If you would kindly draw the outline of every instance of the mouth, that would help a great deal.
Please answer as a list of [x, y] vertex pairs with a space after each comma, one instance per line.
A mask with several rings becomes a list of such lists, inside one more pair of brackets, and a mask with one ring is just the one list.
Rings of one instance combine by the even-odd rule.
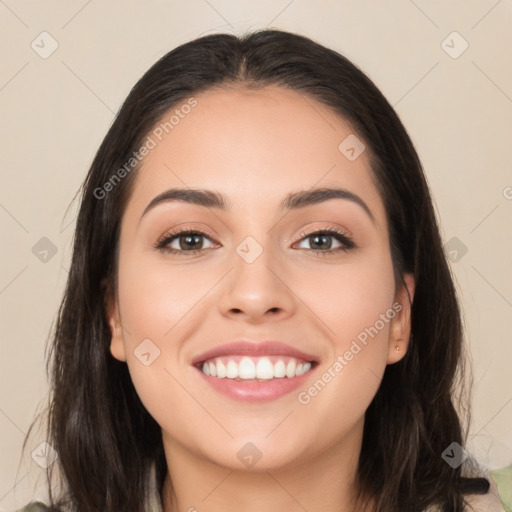
[[260, 357], [253, 357], [238, 355], [212, 358], [196, 365], [196, 367], [201, 370], [204, 375], [213, 377], [219, 379], [230, 379], [238, 382], [249, 381], [267, 382], [273, 380], [286, 378], [291, 379], [306, 374], [317, 364], [316, 361], [310, 361], [288, 356], [278, 356], [272, 355]]
[[263, 402], [276, 399], [291, 392], [301, 386], [319, 364], [315, 357], [284, 344], [277, 342], [251, 343], [244, 342], [235, 342], [209, 351], [197, 357], [191, 364], [198, 370], [204, 382], [217, 391], [232, 399], [248, 402]]

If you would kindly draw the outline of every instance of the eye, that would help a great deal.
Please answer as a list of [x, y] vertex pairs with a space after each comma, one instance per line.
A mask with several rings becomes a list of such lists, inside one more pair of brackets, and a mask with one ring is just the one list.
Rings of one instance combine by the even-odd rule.
[[[163, 252], [172, 254], [191, 255], [213, 248], [215, 244], [209, 236], [202, 230], [195, 228], [186, 228], [184, 229], [175, 229], [165, 235], [155, 244], [155, 248]], [[356, 246], [352, 239], [345, 233], [335, 228], [328, 228], [309, 232], [300, 233], [299, 244], [309, 243], [310, 248], [301, 246], [299, 248], [314, 252], [315, 254], [328, 255], [342, 251], [346, 252]], [[208, 247], [204, 247], [204, 239], [209, 241], [211, 245]]]
[[173, 254], [195, 254], [204, 250], [208, 249], [208, 247], [204, 248], [202, 239], [206, 239], [213, 243], [210, 237], [204, 232], [196, 228], [189, 228], [185, 229], [179, 229], [169, 232], [155, 244], [156, 249], [165, 252]]
[[[354, 248], [355, 244], [351, 238], [345, 233], [335, 228], [329, 228], [308, 232], [301, 233], [300, 243], [303, 244], [305, 242], [310, 244], [310, 248], [304, 247], [299, 247], [301, 248], [312, 251], [317, 254], [327, 255], [341, 251], [347, 251]], [[333, 238], [335, 245], [337, 242], [338, 246], [333, 247]]]

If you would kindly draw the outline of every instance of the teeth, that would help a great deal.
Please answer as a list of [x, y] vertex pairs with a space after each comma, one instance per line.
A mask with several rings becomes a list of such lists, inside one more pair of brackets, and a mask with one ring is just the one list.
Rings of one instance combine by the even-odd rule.
[[290, 360], [287, 366], [286, 371], [286, 376], [289, 378], [291, 378], [295, 376], [296, 374], [296, 363], [294, 360]]
[[302, 375], [311, 369], [311, 363], [309, 362], [306, 363], [298, 365], [296, 369], [296, 376]]
[[282, 378], [286, 376], [286, 366], [282, 360], [278, 360], [274, 365], [274, 377], [278, 378]]
[[250, 358], [244, 356], [239, 364], [239, 377], [242, 379], [254, 379], [256, 376], [256, 368], [254, 364]]
[[227, 373], [226, 377], [229, 378], [234, 379], [239, 377], [239, 371], [238, 364], [231, 360], [227, 362]]
[[231, 359], [225, 357], [224, 360], [217, 358], [203, 363], [202, 370], [205, 375], [220, 378], [251, 380], [249, 379], [270, 380], [276, 378], [291, 378], [302, 375], [310, 370], [312, 366], [310, 362], [302, 362], [294, 358], [285, 357], [277, 359], [273, 364], [269, 357], [260, 357], [252, 358], [245, 356]]
[[274, 367], [270, 360], [266, 358], [261, 358], [258, 362], [256, 368], [256, 377], [259, 379], [270, 379], [274, 378]]
[[219, 360], [216, 364], [217, 377], [219, 378], [223, 378], [226, 377], [227, 373], [226, 367], [225, 366], [221, 360]]

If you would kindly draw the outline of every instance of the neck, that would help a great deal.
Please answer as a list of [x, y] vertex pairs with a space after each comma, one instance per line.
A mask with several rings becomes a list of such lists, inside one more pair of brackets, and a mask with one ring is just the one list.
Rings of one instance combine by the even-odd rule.
[[191, 452], [184, 447], [164, 437], [164, 445], [169, 470], [163, 488], [163, 512], [257, 512], [261, 511], [274, 512], [285, 510], [292, 512], [335, 510], [341, 512], [352, 512], [354, 508], [355, 477], [361, 445], [362, 428], [353, 430], [350, 439], [344, 439], [326, 451], [300, 461], [292, 461], [284, 467], [259, 471], [234, 469], [220, 466]]

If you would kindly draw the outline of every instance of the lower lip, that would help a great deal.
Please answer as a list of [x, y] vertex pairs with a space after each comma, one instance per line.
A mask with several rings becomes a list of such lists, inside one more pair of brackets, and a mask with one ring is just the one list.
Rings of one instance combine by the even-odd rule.
[[267, 382], [260, 382], [252, 380], [242, 381], [238, 381], [233, 379], [212, 377], [205, 375], [199, 368], [197, 370], [206, 382], [214, 389], [232, 399], [245, 402], [268, 402], [279, 398], [292, 392], [303, 385], [315, 368], [314, 367], [299, 377], [274, 379]]

